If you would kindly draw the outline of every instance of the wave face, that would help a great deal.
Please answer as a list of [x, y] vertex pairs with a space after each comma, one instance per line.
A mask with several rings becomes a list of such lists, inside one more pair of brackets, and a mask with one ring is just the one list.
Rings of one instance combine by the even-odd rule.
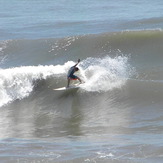
[[[146, 81], [151, 82], [155, 81], [160, 82], [163, 80], [161, 67], [163, 56], [161, 53], [163, 50], [162, 44], [163, 40], [163, 31], [153, 30], [151, 31], [127, 31], [116, 33], [107, 33], [99, 35], [90, 35], [69, 37], [61, 39], [22, 40], [15, 40], [1, 41], [0, 46], [1, 65], [0, 74], [1, 101], [0, 104], [1, 107], [18, 99], [20, 100], [29, 96], [36, 91], [35, 89], [42, 81], [49, 87], [45, 87], [44, 90], [61, 86], [65, 86], [67, 81], [66, 74], [69, 68], [76, 62], [73, 62], [79, 58], [83, 61], [79, 64], [80, 70], [80, 77], [86, 82], [82, 88], [84, 90], [88, 92], [105, 92], [119, 88], [123, 89], [131, 78], [137, 81]], [[46, 92], [41, 96], [46, 97]], [[51, 85], [48, 85], [49, 81]]]
[[[127, 31], [94, 35], [75, 36], [57, 39], [21, 40], [8, 40], [0, 42], [0, 125], [0, 138], [18, 138], [18, 140], [10, 140], [4, 141], [6, 151], [10, 151], [11, 147], [18, 149], [24, 156], [28, 153], [29, 157], [24, 157], [30, 161], [39, 160], [53, 161], [63, 162], [72, 161], [76, 162], [93, 161], [105, 161], [103, 162], [122, 161], [127, 162], [131, 159], [135, 161], [140, 160], [149, 162], [157, 158], [161, 159], [162, 143], [162, 122], [163, 72], [162, 63], [163, 57], [162, 53], [163, 49], [163, 32], [160, 30], [146, 30], [142, 31]], [[61, 92], [52, 89], [67, 86], [67, 80], [66, 76], [70, 67], [74, 65], [79, 58], [82, 60], [78, 66], [80, 70], [76, 75], [80, 76], [85, 83], [77, 90], [72, 90]], [[43, 146], [45, 153], [39, 153], [38, 149], [42, 149]], [[31, 139], [39, 140], [41, 142], [31, 142]], [[76, 150], [82, 155], [76, 157]], [[24, 151], [24, 146], [28, 148]], [[17, 156], [9, 153], [13, 157]]]
[[107, 33], [96, 35], [92, 35], [76, 36], [68, 37], [61, 39], [50, 39], [28, 40], [8, 40], [0, 42], [0, 54], [1, 60], [0, 64], [1, 68], [16, 67], [22, 65], [22, 66], [33, 65], [47, 65], [52, 64], [56, 65], [59, 64], [63, 64], [69, 60], [76, 60], [76, 58], [80, 58], [85, 59], [89, 57], [97, 57], [101, 58], [107, 55], [114, 57], [121, 55], [131, 55], [132, 59], [131, 62], [135, 61], [138, 65], [140, 60], [141, 63], [155, 62], [155, 64], [160, 60], [162, 50], [162, 42], [163, 32], [160, 30], [146, 30], [144, 31], [128, 31], [111, 33]]

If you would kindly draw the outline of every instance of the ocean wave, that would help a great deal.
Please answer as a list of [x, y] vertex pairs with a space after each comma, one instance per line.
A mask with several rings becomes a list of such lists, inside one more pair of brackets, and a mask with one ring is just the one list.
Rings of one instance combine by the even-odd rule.
[[[69, 68], [75, 64], [73, 61], [68, 61], [62, 65], [58, 65], [54, 66], [53, 65], [47, 66], [26, 66], [18, 67], [7, 69], [1, 69], [0, 72], [0, 100], [0, 106], [2, 106], [13, 101], [17, 99], [22, 99], [29, 96], [34, 89], [37, 84], [38, 83], [34, 81], [45, 80], [47, 83], [49, 78], [51, 81], [48, 87], [45, 87], [44, 90], [49, 89], [49, 87], [53, 88], [61, 86], [65, 86], [67, 81], [66, 76]], [[124, 56], [121, 56], [113, 58], [107, 56], [103, 58], [88, 58], [82, 61], [79, 66], [80, 70], [79, 74], [82, 79], [86, 83], [80, 88], [88, 92], [105, 92], [112, 89], [117, 88], [121, 88], [124, 84], [127, 78], [131, 75], [133, 70], [130, 66], [128, 62], [128, 58]]]
[[[105, 33], [97, 35], [90, 35], [76, 36], [57, 39], [22, 40], [15, 40], [1, 41], [0, 46], [0, 54], [2, 57], [0, 64], [1, 67], [0, 72], [0, 98], [1, 96], [0, 107], [18, 99], [23, 99], [30, 96], [37, 84], [37, 81], [42, 81], [44, 80], [51, 89], [64, 86], [67, 84], [66, 74], [69, 68], [76, 62], [73, 62], [79, 58], [83, 61], [79, 64], [81, 78], [87, 82], [83, 85], [82, 90], [88, 92], [104, 92], [111, 91], [115, 89], [123, 88], [127, 85], [127, 80], [131, 77], [136, 80], [161, 81], [163, 80], [162, 76], [163, 72], [162, 67], [162, 61], [163, 57], [162, 53], [163, 49], [162, 45], [163, 39], [163, 32], [159, 30], [149, 30], [145, 31], [127, 31], [111, 33]], [[46, 88], [42, 90], [46, 91]], [[45, 97], [47, 95], [43, 93]]]
[[[2, 41], [0, 42], [1, 56], [1, 62], [0, 64], [1, 68], [6, 68], [32, 65], [36, 66], [40, 64], [42, 65], [59, 64], [64, 64], [68, 60], [76, 60], [79, 58], [84, 59], [90, 57], [103, 57], [107, 55], [114, 57], [118, 55], [131, 55], [132, 61], [136, 64], [142, 63], [142, 64], [150, 62], [160, 63], [160, 60], [163, 59], [162, 53], [163, 49], [162, 45], [163, 39], [163, 34], [162, 30], [156, 30], [126, 31], [110, 33], [104, 33], [96, 35], [91, 35], [73, 36], [64, 38], [56, 39], [58, 38], [52, 39], [26, 40], [16, 40]], [[1, 63], [3, 59], [3, 64]]]
[[33, 66], [19, 67], [8, 69], [1, 69], [0, 72], [0, 106], [2, 106], [17, 99], [22, 99], [30, 95], [30, 94], [33, 90], [34, 86], [34, 81], [39, 80], [46, 79], [51, 76], [59, 74], [65, 73], [64, 67], [63, 67], [59, 65], [57, 66]]

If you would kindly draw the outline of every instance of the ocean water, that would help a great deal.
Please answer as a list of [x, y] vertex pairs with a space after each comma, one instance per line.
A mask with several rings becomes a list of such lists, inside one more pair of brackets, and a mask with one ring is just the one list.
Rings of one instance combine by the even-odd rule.
[[[150, 0], [87, 0], [83, 1], [79, 0], [20, 0], [0, 0], [0, 162], [5, 163], [151, 163], [155, 162], [159, 163], [163, 163], [163, 68], [162, 64], [163, 58], [163, 12], [163, 1], [159, 0], [154, 1]], [[77, 74], [85, 83], [78, 89], [63, 91], [54, 91], [53, 89], [68, 85], [66, 76], [69, 68], [75, 64], [80, 57], [81, 61], [78, 66], [80, 70]]]

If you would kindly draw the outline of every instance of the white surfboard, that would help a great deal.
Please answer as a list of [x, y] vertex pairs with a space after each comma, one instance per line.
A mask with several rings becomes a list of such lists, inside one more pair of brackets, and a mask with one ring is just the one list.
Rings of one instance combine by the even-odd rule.
[[74, 84], [76, 85], [72, 85], [68, 87], [63, 87], [54, 89], [52, 90], [61, 91], [74, 89], [79, 89], [80, 88], [80, 84]]

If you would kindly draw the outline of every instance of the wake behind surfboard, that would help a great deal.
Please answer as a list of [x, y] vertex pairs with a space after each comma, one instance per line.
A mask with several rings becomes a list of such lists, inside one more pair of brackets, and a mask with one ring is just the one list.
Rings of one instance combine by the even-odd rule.
[[82, 84], [77, 84], [67, 87], [63, 87], [54, 89], [52, 90], [59, 91], [69, 90], [73, 89], [71, 90], [75, 89], [79, 89], [81, 85]]

